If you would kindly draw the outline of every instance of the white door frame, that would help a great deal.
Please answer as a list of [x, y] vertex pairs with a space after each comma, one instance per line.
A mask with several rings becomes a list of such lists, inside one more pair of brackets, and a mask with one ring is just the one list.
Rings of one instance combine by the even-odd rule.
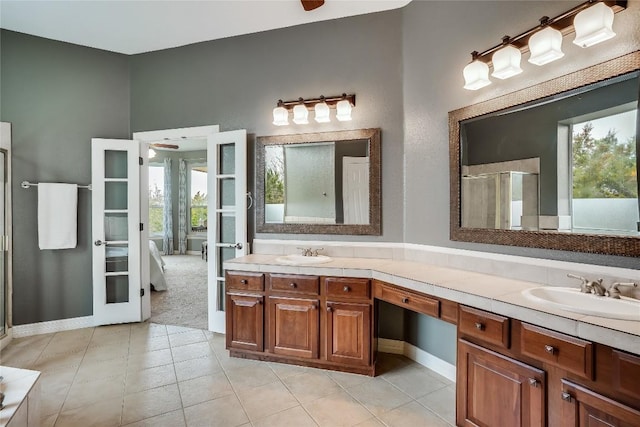
[[5, 310], [5, 336], [0, 341], [0, 350], [4, 347], [9, 344], [12, 338], [12, 266], [12, 250], [9, 249], [12, 247], [12, 228], [11, 189], [12, 185], [11, 174], [11, 123], [5, 122], [0, 122], [0, 148], [6, 150], [7, 154], [6, 165], [7, 181], [5, 190], [6, 192], [5, 201], [9, 207], [5, 214], [5, 239], [4, 243], [7, 251], [6, 267]]
[[142, 242], [141, 247], [141, 286], [145, 291], [145, 296], [142, 302], [142, 319], [145, 320], [151, 317], [150, 292], [149, 247], [147, 243], [149, 238], [148, 224], [149, 222], [149, 213], [148, 198], [144, 196], [148, 193], [148, 183], [149, 179], [148, 168], [148, 152], [150, 144], [156, 142], [166, 142], [170, 143], [170, 140], [179, 140], [185, 138], [202, 138], [206, 140], [210, 134], [219, 133], [219, 125], [209, 125], [193, 127], [168, 129], [139, 132], [133, 132], [133, 139], [139, 141], [140, 147], [141, 157], [143, 157], [143, 164], [140, 175], [140, 221], [143, 225], [143, 231], [141, 235]]

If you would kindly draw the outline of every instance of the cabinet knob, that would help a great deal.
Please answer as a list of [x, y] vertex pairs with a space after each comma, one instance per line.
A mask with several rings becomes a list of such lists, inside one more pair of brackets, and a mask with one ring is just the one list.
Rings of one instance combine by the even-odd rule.
[[314, 304], [309, 307], [313, 310], [317, 309], [317, 306]]
[[529, 384], [534, 387], [538, 387], [539, 381], [537, 379], [533, 378], [529, 378]]
[[257, 304], [260, 305], [262, 305], [262, 301], [260, 298], [258, 301], [257, 299]]
[[480, 322], [476, 322], [475, 325], [476, 329], [480, 330], [480, 331], [484, 330], [484, 324]]
[[246, 284], [249, 282], [245, 279], [241, 279], [240, 282], [242, 284]]
[[562, 400], [569, 402], [571, 402], [573, 398], [571, 394], [567, 392], [563, 391], [561, 395]]
[[343, 289], [344, 292], [349, 292], [350, 290], [349, 286], [344, 286]]
[[290, 286], [292, 288], [296, 288], [297, 286], [297, 284], [295, 283], [290, 283], [289, 287]]
[[402, 303], [407, 304], [409, 302], [409, 298], [405, 297], [402, 298]]
[[332, 307], [331, 306], [327, 306], [326, 310], [327, 312], [331, 312], [332, 311]]
[[544, 348], [547, 353], [552, 354], [552, 355], [556, 353], [556, 348], [550, 345], [545, 345], [545, 347]]

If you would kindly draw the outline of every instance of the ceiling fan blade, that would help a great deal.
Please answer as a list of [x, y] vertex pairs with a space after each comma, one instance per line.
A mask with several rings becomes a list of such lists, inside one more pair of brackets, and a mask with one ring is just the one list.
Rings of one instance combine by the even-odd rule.
[[171, 144], [157, 143], [153, 143], [155, 144], [150, 144], [151, 147], [162, 148], [175, 149], [179, 149], [179, 146], [177, 145]]
[[305, 11], [310, 11], [315, 9], [323, 5], [324, 4], [324, 0], [301, 0], [302, 5]]

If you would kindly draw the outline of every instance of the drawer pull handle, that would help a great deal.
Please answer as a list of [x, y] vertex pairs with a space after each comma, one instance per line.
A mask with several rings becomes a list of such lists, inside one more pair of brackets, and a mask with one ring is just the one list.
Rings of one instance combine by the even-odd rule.
[[249, 282], [245, 279], [241, 279], [240, 282], [242, 284], [246, 284]]
[[481, 331], [485, 329], [484, 324], [483, 324], [480, 322], [476, 322], [475, 325], [476, 329], [480, 330]]
[[262, 300], [257, 300], [257, 304], [260, 305], [262, 304]]
[[561, 395], [562, 400], [569, 402], [571, 402], [573, 398], [571, 394], [567, 392], [563, 391]]
[[529, 384], [532, 386], [537, 388], [539, 383], [539, 381], [537, 379], [533, 378], [529, 378]]
[[297, 284], [295, 283], [290, 283], [290, 287], [292, 288], [296, 288], [297, 286]]
[[309, 307], [313, 310], [317, 309], [317, 307], [314, 303], [314, 305], [312, 305]]
[[552, 354], [552, 355], [556, 353], [556, 348], [550, 345], [545, 345], [545, 347], [544, 348], [547, 353]]
[[331, 306], [327, 306], [327, 312], [331, 312], [332, 311], [332, 307]]
[[344, 292], [349, 292], [350, 290], [349, 286], [344, 286], [343, 289]]
[[409, 298], [405, 297], [402, 298], [402, 303], [407, 304], [409, 302]]

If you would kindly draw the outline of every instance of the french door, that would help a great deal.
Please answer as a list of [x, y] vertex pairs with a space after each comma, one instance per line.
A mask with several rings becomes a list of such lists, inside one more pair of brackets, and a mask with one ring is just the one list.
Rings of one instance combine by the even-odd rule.
[[221, 333], [225, 332], [225, 283], [223, 264], [226, 260], [245, 255], [247, 251], [247, 223], [246, 149], [246, 129], [210, 134], [207, 141], [208, 173], [208, 229], [207, 233], [208, 251], [208, 284], [209, 330]]
[[93, 309], [94, 321], [96, 325], [132, 322], [141, 321], [140, 250], [140, 220], [139, 145], [137, 141], [93, 138], [92, 143], [92, 237], [93, 259]]

